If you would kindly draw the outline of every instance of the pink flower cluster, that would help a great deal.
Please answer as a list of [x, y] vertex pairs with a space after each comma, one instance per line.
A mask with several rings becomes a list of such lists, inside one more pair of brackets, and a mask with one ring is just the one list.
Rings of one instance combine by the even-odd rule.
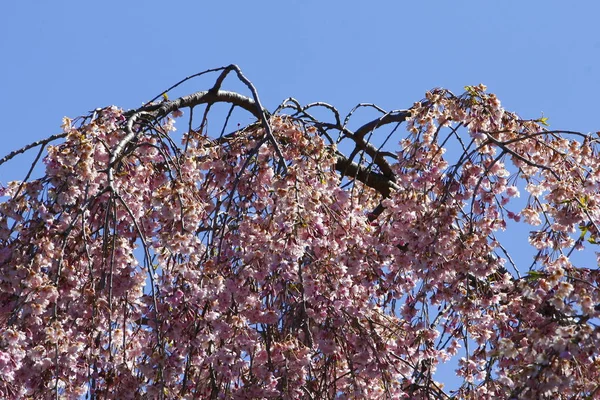
[[[69, 122], [65, 143], [48, 149], [45, 177], [28, 182], [12, 182], [0, 193], [7, 198], [0, 206], [0, 398], [115, 398], [353, 399], [372, 398], [564, 398], [600, 396], [600, 331], [597, 324], [600, 298], [598, 270], [573, 266], [570, 252], [596, 244], [600, 211], [600, 169], [596, 141], [586, 136], [571, 138], [504, 110], [497, 98], [480, 85], [459, 96], [437, 89], [411, 109], [407, 136], [400, 143], [393, 168], [395, 186], [388, 198], [357, 180], [347, 188], [336, 171], [336, 151], [321, 138], [317, 129], [281, 115], [269, 120], [287, 166], [285, 174], [272, 144], [258, 124], [214, 140], [198, 130], [185, 133], [180, 147], [168, 136], [175, 126], [168, 116], [157, 124], [134, 124], [135, 140], [127, 142], [121, 157], [111, 162], [115, 149], [126, 139], [128, 114], [109, 106], [78, 127]], [[533, 267], [521, 266], [515, 271], [496, 234], [508, 227], [509, 220], [534, 225], [529, 242], [537, 253]], [[436, 372], [439, 364], [456, 361], [460, 385], [450, 393]], [[450, 137], [461, 143], [463, 154], [451, 159], [444, 144]], [[527, 201], [518, 209], [514, 200], [527, 191]], [[371, 214], [380, 203], [384, 212]]]

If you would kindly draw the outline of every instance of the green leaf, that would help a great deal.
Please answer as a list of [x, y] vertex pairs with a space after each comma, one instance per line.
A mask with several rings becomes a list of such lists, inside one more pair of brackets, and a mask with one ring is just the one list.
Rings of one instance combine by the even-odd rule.
[[467, 93], [472, 96], [477, 96], [477, 92], [475, 88], [472, 86], [465, 86], [464, 88]]
[[580, 239], [583, 239], [588, 231], [588, 229], [587, 225], [580, 225], [579, 228], [581, 231]]
[[542, 117], [536, 120], [535, 121], [547, 127], [549, 126], [548, 121], [548, 117], [544, 117], [543, 113], [542, 112]]
[[528, 275], [527, 275], [526, 279], [531, 280], [537, 280], [543, 277], [545, 277], [545, 274], [541, 272], [537, 271], [529, 271]]

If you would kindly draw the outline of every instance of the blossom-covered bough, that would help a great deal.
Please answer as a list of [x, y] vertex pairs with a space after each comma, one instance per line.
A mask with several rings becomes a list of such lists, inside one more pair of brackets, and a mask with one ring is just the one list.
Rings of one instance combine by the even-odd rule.
[[[435, 399], [592, 398], [600, 397], [599, 275], [595, 256], [591, 265], [573, 265], [573, 251], [594, 252], [599, 233], [600, 167], [597, 136], [547, 130], [545, 119], [525, 120], [503, 109], [496, 97], [479, 84], [459, 96], [438, 88], [408, 110], [387, 112], [367, 103], [357, 107], [381, 113], [377, 118], [351, 129], [353, 111], [344, 118], [332, 105], [317, 103], [304, 106], [290, 98], [271, 114], [262, 107], [255, 88], [235, 65], [200, 73], [218, 74], [212, 89], [173, 100], [152, 101], [131, 112], [108, 106], [75, 120], [65, 119], [64, 131], [1, 158], [0, 165], [23, 152], [39, 148], [36, 161], [45, 153], [45, 174], [39, 179], [29, 178], [3, 186], [0, 215], [0, 398], [330, 399], [397, 398]], [[522, 266], [498, 234], [506, 228], [531, 230], [530, 240], [515, 251], [533, 246], [535, 257]], [[230, 72], [249, 88], [249, 96], [221, 90], [223, 81]], [[208, 129], [208, 123], [218, 102], [232, 106], [215, 132]], [[230, 129], [232, 111], [239, 109], [248, 111], [257, 122]], [[457, 378], [436, 375], [436, 368], [447, 361], [457, 367]], [[174, 117], [187, 122], [178, 124], [183, 142], [173, 139]], [[315, 111], [330, 113], [330, 119], [317, 118]]]

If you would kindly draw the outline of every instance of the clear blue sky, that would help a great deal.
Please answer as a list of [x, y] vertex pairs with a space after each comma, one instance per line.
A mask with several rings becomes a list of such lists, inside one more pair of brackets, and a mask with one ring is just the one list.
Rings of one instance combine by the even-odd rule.
[[[598, 29], [599, 2], [595, 1], [518, 1], [514, 0], [450, 1], [298, 1], [161, 1], [149, 0], [59, 1], [5, 1], [0, 16], [0, 96], [0, 157], [17, 147], [59, 131], [62, 116], [76, 117], [98, 107], [114, 104], [126, 108], [137, 107], [183, 77], [210, 68], [237, 63], [256, 86], [265, 106], [272, 109], [290, 95], [302, 102], [327, 101], [345, 113], [358, 102], [374, 102], [387, 109], [408, 108], [432, 87], [445, 87], [459, 94], [465, 85], [483, 83], [500, 98], [506, 108], [528, 118], [548, 117], [552, 128], [585, 131], [600, 131], [598, 94], [600, 90], [600, 36]], [[26, 163], [22, 158], [0, 168], [0, 183], [22, 177]], [[193, 82], [185, 91], [205, 90], [211, 81]]]
[[[41, 1], [27, 0], [4, 2], [0, 16], [0, 104], [2, 152], [58, 131], [62, 115], [76, 116], [102, 105], [114, 104], [127, 108], [135, 107], [184, 76], [206, 69], [236, 62], [257, 87], [265, 105], [270, 109], [290, 95], [305, 103], [318, 100], [330, 102], [344, 112], [360, 101], [374, 102], [388, 109], [409, 107], [430, 88], [441, 86], [460, 93], [465, 85], [484, 83], [500, 97], [506, 107], [524, 116], [538, 117], [543, 110], [553, 129], [564, 128], [586, 131], [599, 130], [597, 94], [600, 90], [600, 40], [597, 18], [600, 13], [600, 3], [593, 1], [438, 1], [416, 2], [392, 1], [199, 1]], [[188, 87], [188, 91], [205, 89], [209, 81]]]

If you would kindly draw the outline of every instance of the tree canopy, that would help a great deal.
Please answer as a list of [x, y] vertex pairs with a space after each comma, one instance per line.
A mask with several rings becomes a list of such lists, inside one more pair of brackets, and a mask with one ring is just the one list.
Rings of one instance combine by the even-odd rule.
[[[39, 150], [25, 180], [3, 185], [0, 209], [0, 397], [5, 398], [327, 399], [400, 398], [432, 399], [589, 398], [600, 396], [599, 267], [595, 257], [600, 213], [600, 160], [597, 134], [550, 130], [546, 118], [525, 119], [504, 109], [497, 97], [482, 85], [466, 87], [463, 95], [436, 88], [409, 108], [387, 112], [373, 104], [360, 104], [345, 116], [329, 103], [301, 104], [290, 97], [274, 110], [263, 108], [256, 89], [235, 65], [190, 76], [136, 110], [102, 107], [82, 117], [63, 120], [62, 131], [0, 158], [3, 165], [22, 153]], [[530, 229], [529, 241], [515, 251], [531, 247], [534, 255], [525, 266], [505, 243], [505, 230]], [[182, 83], [212, 72], [216, 84], [207, 90], [170, 100], [167, 95]], [[443, 363], [455, 363], [457, 383], [452, 387], [435, 371]], [[248, 88], [248, 95], [222, 90], [226, 76], [233, 75]], [[255, 122], [237, 127], [231, 115], [240, 109], [250, 114]], [[379, 115], [355, 126], [353, 116], [364, 108]], [[574, 252], [588, 252], [593, 265], [575, 265]], [[43, 156], [44, 174], [34, 179], [34, 166]], [[229, 107], [226, 113], [214, 111], [221, 102]]]

